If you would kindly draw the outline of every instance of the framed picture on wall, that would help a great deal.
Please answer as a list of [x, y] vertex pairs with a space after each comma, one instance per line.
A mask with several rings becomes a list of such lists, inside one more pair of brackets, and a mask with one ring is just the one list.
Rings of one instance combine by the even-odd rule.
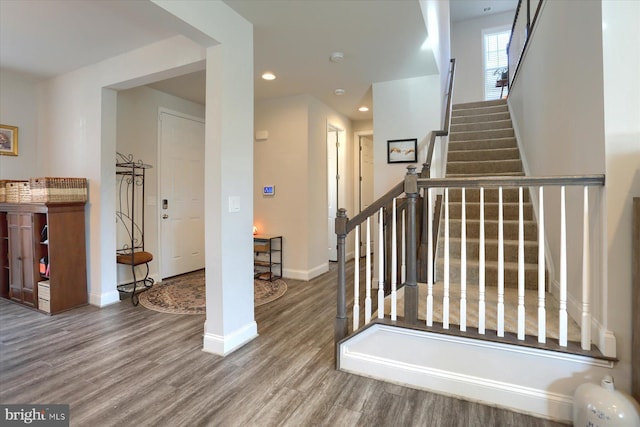
[[388, 140], [388, 152], [387, 163], [413, 163], [417, 162], [417, 139], [404, 139], [400, 140]]
[[0, 155], [5, 155], [18, 156], [18, 128], [14, 126], [0, 125]]

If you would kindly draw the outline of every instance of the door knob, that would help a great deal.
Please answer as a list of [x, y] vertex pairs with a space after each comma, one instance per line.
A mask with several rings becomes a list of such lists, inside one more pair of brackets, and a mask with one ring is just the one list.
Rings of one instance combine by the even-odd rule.
[[162, 217], [163, 219], [167, 219], [169, 217], [168, 214], [163, 214]]

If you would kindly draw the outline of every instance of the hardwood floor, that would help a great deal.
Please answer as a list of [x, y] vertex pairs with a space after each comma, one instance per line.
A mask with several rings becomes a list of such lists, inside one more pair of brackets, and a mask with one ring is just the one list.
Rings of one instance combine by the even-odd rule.
[[260, 337], [225, 358], [201, 351], [204, 315], [178, 315], [158, 313], [125, 301], [100, 309], [88, 306], [50, 317], [0, 299], [0, 403], [69, 403], [72, 426], [321, 426], [556, 426], [560, 424], [480, 404], [447, 397], [336, 371], [333, 356], [333, 323], [335, 315], [335, 264], [330, 272], [309, 282], [287, 279], [288, 291], [282, 298], [255, 309]]

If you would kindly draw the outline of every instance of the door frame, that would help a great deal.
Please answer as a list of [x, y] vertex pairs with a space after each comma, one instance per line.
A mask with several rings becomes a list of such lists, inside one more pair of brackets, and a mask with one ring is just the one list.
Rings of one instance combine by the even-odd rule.
[[[206, 125], [206, 120], [202, 118], [174, 110], [164, 107], [158, 107], [157, 124], [157, 142], [156, 146], [157, 160], [157, 171], [156, 175], [157, 195], [156, 199], [157, 231], [158, 253], [158, 274], [160, 281], [164, 276], [163, 268], [164, 268], [162, 261], [163, 259], [162, 230], [162, 223], [161, 219], [162, 211], [162, 203], [160, 202], [162, 194], [161, 175], [161, 171], [160, 167], [162, 164], [161, 152], [162, 134], [162, 128], [161, 115], [164, 114], [172, 115], [177, 117], [198, 122]], [[205, 250], [205, 261], [206, 259], [206, 248]], [[205, 220], [205, 228], [206, 226], [206, 218]]]
[[[360, 141], [360, 137], [365, 136], [371, 136], [373, 140], [374, 133], [373, 129], [369, 130], [359, 131], [354, 132], [354, 142], [353, 146], [354, 151], [353, 155], [354, 163], [353, 167], [358, 173], [354, 175], [354, 192], [357, 196], [357, 200], [354, 200], [354, 209], [355, 215], [361, 211], [361, 184], [360, 180], [361, 172], [361, 160]], [[363, 243], [367, 236], [363, 236], [362, 231], [360, 234], [360, 241]], [[375, 163], [375, 141], [372, 142], [374, 147], [373, 154]], [[361, 250], [359, 255], [364, 256], [364, 254]], [[372, 177], [374, 180], [375, 172]]]
[[[346, 196], [347, 192], [345, 179], [347, 175], [347, 168], [346, 161], [348, 156], [346, 152], [347, 146], [346, 130], [340, 126], [327, 121], [325, 136], [327, 165], [325, 173], [327, 186], [325, 211], [329, 217], [330, 196], [331, 186], [335, 189], [336, 214], [338, 208], [342, 207], [346, 208], [348, 206], [340, 206], [340, 202], [341, 194], [345, 204], [347, 203]], [[329, 175], [329, 162], [331, 149], [335, 151], [336, 174], [340, 176], [340, 184], [336, 179], [332, 179]], [[337, 248], [337, 237], [331, 224], [327, 223], [327, 249], [335, 242]], [[336, 143], [340, 143], [343, 147], [329, 146], [328, 136], [330, 132], [336, 132]], [[327, 260], [329, 261], [337, 261], [337, 254], [334, 260], [327, 254]], [[342, 164], [343, 171], [339, 170]], [[343, 157], [341, 160], [341, 154]]]

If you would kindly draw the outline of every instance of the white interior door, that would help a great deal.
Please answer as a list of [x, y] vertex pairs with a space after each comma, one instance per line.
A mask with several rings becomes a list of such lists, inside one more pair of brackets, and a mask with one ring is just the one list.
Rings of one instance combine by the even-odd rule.
[[335, 220], [338, 209], [346, 206], [346, 194], [345, 179], [346, 158], [345, 154], [346, 146], [346, 136], [343, 130], [329, 126], [327, 132], [327, 168], [328, 192], [327, 196], [328, 204], [328, 257], [329, 261], [337, 261], [337, 237], [335, 233]]
[[205, 264], [204, 249], [204, 139], [205, 123], [197, 119], [179, 116], [161, 111], [159, 128], [160, 148], [160, 204], [159, 208], [160, 218], [160, 269], [161, 279], [204, 268]]
[[[359, 174], [359, 207], [361, 211], [367, 208], [374, 200], [373, 172], [374, 170], [373, 143], [373, 135], [361, 135], [359, 138], [360, 149]], [[360, 233], [361, 248], [360, 253], [363, 257], [365, 254], [366, 233]], [[371, 248], [373, 248], [373, 241], [371, 241]]]

